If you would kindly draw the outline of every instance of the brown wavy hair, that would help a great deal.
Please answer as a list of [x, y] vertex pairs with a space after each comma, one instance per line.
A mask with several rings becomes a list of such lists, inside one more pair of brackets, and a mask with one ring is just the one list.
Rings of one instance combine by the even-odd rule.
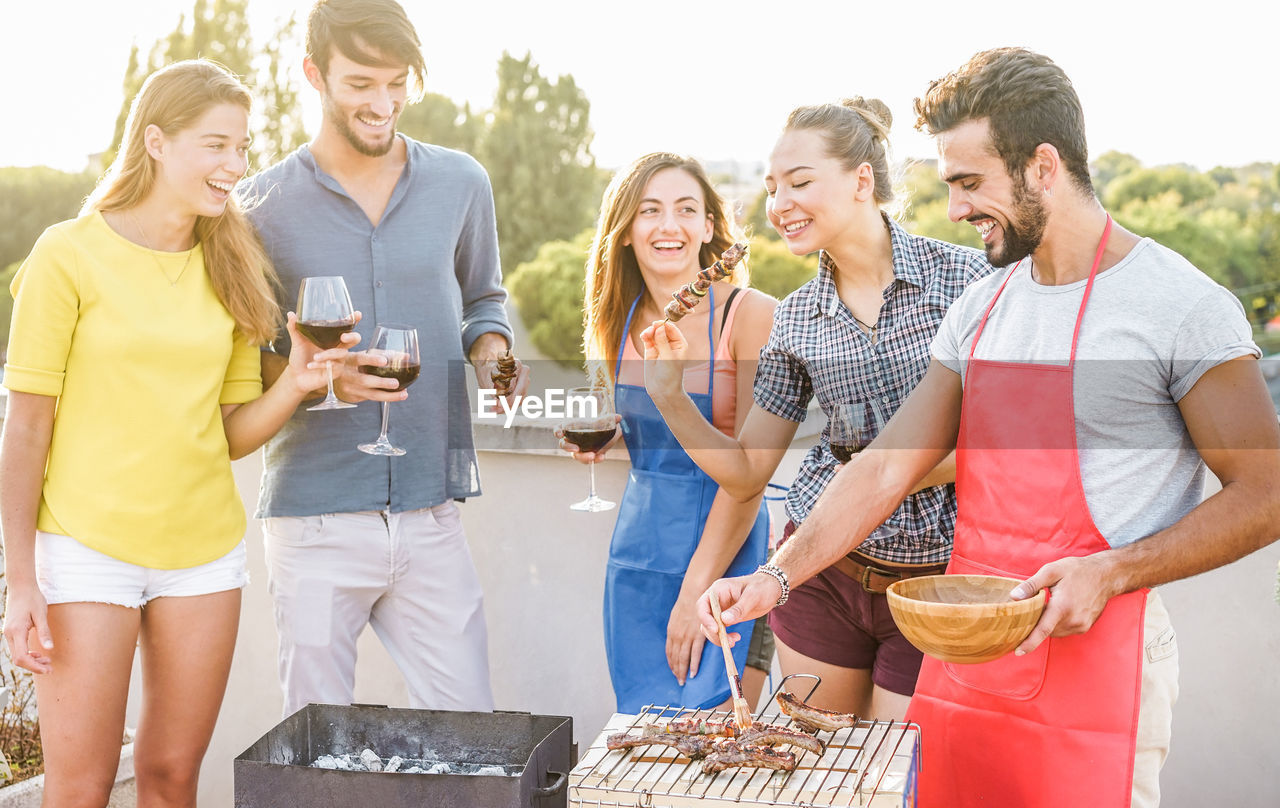
[[[149, 76], [131, 104], [122, 145], [113, 162], [86, 201], [80, 215], [134, 208], [152, 192], [157, 176], [155, 161], [146, 151], [144, 133], [153, 124], [171, 136], [193, 125], [209, 108], [221, 104], [234, 104], [249, 112], [253, 101], [247, 88], [227, 69], [206, 59], [180, 61], [159, 69]], [[272, 342], [282, 321], [275, 293], [278, 281], [261, 242], [233, 193], [222, 214], [216, 217], [197, 216], [194, 235], [203, 248], [205, 267], [217, 297], [236, 322], [237, 330], [255, 345]]]
[[1022, 48], [997, 48], [977, 53], [959, 69], [931, 82], [923, 97], [915, 99], [916, 128], [937, 136], [970, 120], [987, 119], [993, 145], [1011, 177], [1021, 182], [1027, 164], [1040, 144], [1047, 143], [1056, 148], [1068, 173], [1080, 190], [1092, 196], [1094, 192], [1088, 164], [1088, 151], [1083, 111], [1077, 93], [1065, 72], [1048, 57]]
[[[590, 375], [599, 383], [611, 382], [630, 304], [645, 288], [633, 246], [623, 244], [635, 218], [647, 184], [658, 172], [670, 168], [683, 170], [698, 182], [702, 191], [706, 213], [712, 218], [713, 230], [711, 241], [702, 245], [699, 254], [700, 267], [711, 266], [734, 241], [732, 225], [723, 199], [712, 185], [702, 165], [695, 159], [665, 152], [656, 152], [641, 157], [615, 174], [605, 191], [594, 238], [591, 244], [586, 265], [583, 345]], [[750, 280], [745, 259], [725, 280], [744, 288]]]

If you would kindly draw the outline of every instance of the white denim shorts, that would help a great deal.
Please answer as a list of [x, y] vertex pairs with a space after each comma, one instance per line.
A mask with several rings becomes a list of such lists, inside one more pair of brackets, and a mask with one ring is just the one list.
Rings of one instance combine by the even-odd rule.
[[244, 587], [248, 582], [244, 540], [223, 557], [195, 567], [180, 569], [154, 569], [122, 561], [94, 550], [67, 536], [37, 531], [35, 547], [35, 566], [38, 585], [48, 605], [82, 602], [105, 603], [138, 609], [154, 598], [204, 595]]

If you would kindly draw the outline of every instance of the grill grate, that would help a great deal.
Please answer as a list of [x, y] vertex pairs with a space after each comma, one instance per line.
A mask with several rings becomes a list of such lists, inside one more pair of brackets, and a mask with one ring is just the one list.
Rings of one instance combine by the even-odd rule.
[[[640, 806], [644, 808], [674, 808], [721, 803], [741, 805], [794, 806], [913, 806], [914, 771], [918, 768], [919, 726], [911, 722], [861, 721], [855, 727], [817, 734], [828, 746], [823, 755], [787, 746], [797, 757], [797, 768], [791, 772], [744, 768], [712, 774], [703, 774], [700, 761], [691, 761], [672, 748], [656, 745], [624, 750], [607, 750], [605, 742], [610, 733], [639, 731], [646, 724], [680, 718], [728, 720], [732, 713], [650, 705], [637, 716], [616, 714], [570, 775], [570, 806]], [[795, 678], [813, 679], [810, 696], [819, 683], [816, 676], [798, 673], [782, 681], [756, 719], [785, 726], [795, 724], [777, 708], [776, 695]]]

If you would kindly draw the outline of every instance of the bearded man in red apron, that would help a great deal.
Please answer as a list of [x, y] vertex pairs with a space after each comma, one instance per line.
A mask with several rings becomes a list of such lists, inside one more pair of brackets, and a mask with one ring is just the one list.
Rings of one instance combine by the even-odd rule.
[[[1272, 542], [1280, 515], [1280, 427], [1255, 359], [1260, 355], [1239, 301], [1177, 254], [1114, 223], [1093, 193], [1081, 107], [1070, 81], [1051, 60], [1022, 49], [998, 49], [978, 54], [959, 70], [933, 83], [916, 105], [920, 124], [938, 140], [940, 175], [949, 187], [949, 216], [976, 226], [992, 265], [1008, 268], [970, 286], [949, 310], [934, 342], [931, 369], [878, 438], [835, 477], [805, 524], [761, 572], [712, 584], [728, 623], [754, 618], [861, 541], [950, 449], [956, 448], [958, 514], [950, 573], [988, 573], [1024, 579], [1014, 598], [1049, 589], [1049, 602], [1031, 635], [1008, 657], [978, 665], [949, 665], [927, 657], [907, 716], [922, 725], [922, 806], [1152, 806], [1159, 802], [1158, 773], [1167, 751], [1177, 680], [1176, 644], [1163, 607], [1150, 587], [1222, 566]], [[1201, 502], [1206, 467], [1221, 480], [1222, 490]], [[700, 608], [704, 629], [713, 639], [715, 625], [704, 594]]]

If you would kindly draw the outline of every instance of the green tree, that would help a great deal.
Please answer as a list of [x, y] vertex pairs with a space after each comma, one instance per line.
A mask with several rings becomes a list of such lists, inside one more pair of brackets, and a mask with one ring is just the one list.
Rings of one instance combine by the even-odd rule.
[[0, 229], [0, 267], [25, 258], [41, 232], [52, 224], [75, 216], [94, 184], [95, 178], [89, 172], [69, 173], [46, 167], [0, 167], [0, 222], [5, 223]]
[[489, 173], [494, 192], [502, 265], [512, 268], [534, 257], [540, 243], [573, 238], [593, 220], [603, 182], [590, 150], [589, 101], [570, 75], [561, 75], [554, 82], [543, 76], [529, 53], [518, 59], [505, 52], [498, 64], [498, 87], [493, 107], [487, 116], [488, 126], [475, 155]]
[[8, 265], [0, 274], [0, 284], [4, 287], [0, 291], [0, 321], [5, 326], [0, 335], [0, 364], [4, 362], [4, 357], [7, 352], [7, 342], [9, 334], [8, 326], [12, 317], [13, 299], [9, 286], [21, 265], [19, 260]]
[[937, 161], [933, 159], [912, 161], [903, 168], [896, 195], [910, 207], [932, 203], [940, 201], [946, 203], [948, 196], [948, 188], [937, 174]]
[[484, 115], [474, 115], [468, 103], [460, 107], [446, 96], [435, 93], [426, 93], [420, 101], [404, 108], [397, 123], [397, 129], [407, 135], [418, 140], [462, 151], [474, 155], [485, 130]]
[[1138, 234], [1149, 237], [1182, 255], [1203, 272], [1229, 288], [1254, 285], [1264, 280], [1260, 273], [1261, 264], [1257, 259], [1257, 236], [1235, 212], [1220, 208], [1197, 210], [1187, 207], [1177, 190], [1170, 189], [1150, 199], [1131, 199], [1124, 207], [1112, 209], [1117, 222]]
[[292, 14], [267, 40], [257, 60], [258, 66], [253, 84], [256, 105], [253, 143], [254, 167], [260, 169], [278, 161], [304, 143], [306, 139], [298, 84], [294, 81], [291, 66], [296, 60], [289, 51], [286, 45], [297, 42], [297, 18]]
[[132, 48], [123, 83], [124, 97], [110, 144], [102, 161], [109, 165], [121, 143], [130, 105], [148, 75], [165, 65], [184, 59], [207, 58], [218, 62], [246, 81], [254, 90], [256, 108], [253, 129], [252, 165], [263, 166], [296, 148], [305, 140], [296, 90], [282, 55], [283, 45], [295, 39], [296, 18], [290, 17], [270, 36], [264, 49], [256, 51], [251, 37], [248, 18], [248, 0], [195, 0], [190, 17], [180, 15], [177, 26], [168, 36], [154, 43], [143, 60], [137, 44]]
[[814, 277], [817, 271], [817, 253], [804, 256], [795, 256], [780, 239], [763, 239], [757, 238], [752, 240], [747, 261], [750, 272], [750, 285], [780, 300]]
[[965, 222], [951, 222], [948, 213], [949, 196], [947, 187], [937, 175], [937, 160], [922, 160], [907, 166], [903, 172], [898, 198], [905, 202], [901, 223], [911, 233], [965, 246], [981, 248], [981, 241], [973, 227]]
[[1192, 205], [1211, 198], [1219, 191], [1217, 185], [1206, 175], [1182, 166], [1164, 166], [1153, 168], [1139, 168], [1121, 175], [1107, 185], [1102, 200], [1107, 208], [1120, 209], [1133, 200], [1152, 200], [1170, 191], [1176, 192], [1184, 205]]
[[519, 265], [508, 276], [506, 282], [522, 320], [528, 329], [530, 339], [540, 352], [565, 367], [580, 368], [584, 361], [582, 344], [586, 257], [594, 234], [594, 228], [587, 228], [570, 240], [557, 240], [545, 242], [538, 248], [534, 259]]
[[1090, 165], [1090, 173], [1095, 192], [1100, 198], [1104, 198], [1108, 185], [1117, 178], [1141, 168], [1141, 163], [1137, 158], [1126, 153], [1112, 150], [1099, 155]]
[[762, 189], [746, 210], [744, 221], [740, 223], [747, 231], [754, 242], [767, 240], [780, 241], [781, 238], [768, 220], [767, 213], [768, 193]]

